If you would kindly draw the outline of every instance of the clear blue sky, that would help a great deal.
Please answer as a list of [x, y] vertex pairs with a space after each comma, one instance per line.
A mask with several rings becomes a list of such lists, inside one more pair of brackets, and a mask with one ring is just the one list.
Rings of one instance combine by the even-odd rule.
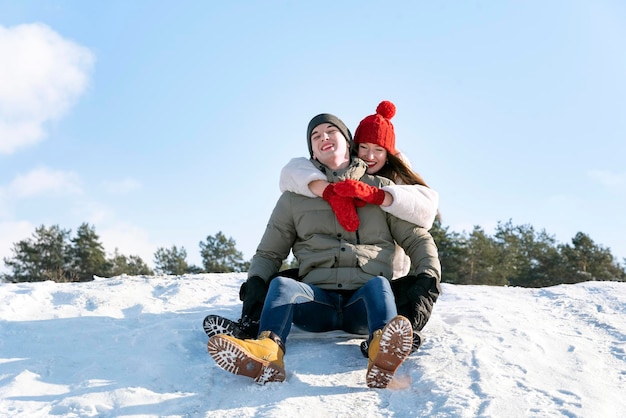
[[292, 157], [307, 156], [305, 132], [309, 119], [322, 111], [336, 114], [352, 129], [384, 99], [395, 102], [397, 145], [440, 196], [443, 224], [460, 233], [480, 224], [490, 234], [498, 221], [531, 225], [568, 244], [578, 231], [586, 232], [596, 243], [610, 249], [620, 262], [626, 255], [626, 8], [624, 1], [322, 1], [310, 2], [266, 1], [0, 1], [0, 257], [10, 256], [13, 243], [31, 236], [36, 226], [58, 225], [73, 232], [85, 221], [94, 226], [107, 251], [138, 255], [151, 265], [157, 247], [184, 246], [190, 262], [200, 265], [199, 242], [220, 231], [234, 239], [247, 260], [251, 258], [279, 194], [278, 179], [281, 167]]

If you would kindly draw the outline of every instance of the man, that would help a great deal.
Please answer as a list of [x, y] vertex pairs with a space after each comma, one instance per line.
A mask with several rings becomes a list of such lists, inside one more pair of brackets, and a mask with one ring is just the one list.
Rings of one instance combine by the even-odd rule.
[[280, 197], [249, 269], [246, 293], [243, 297], [244, 310], [265, 298], [263, 287], [277, 272], [291, 250], [299, 262], [299, 281], [279, 276], [271, 280], [261, 315], [258, 338], [242, 340], [225, 334], [211, 336], [208, 345], [209, 352], [219, 366], [232, 373], [249, 377], [260, 383], [285, 380], [284, 362], [285, 342], [293, 324], [306, 331], [319, 332], [340, 329], [348, 332], [369, 335], [367, 381], [369, 387], [386, 388], [399, 366], [410, 353], [413, 340], [411, 322], [398, 314], [390, 282], [395, 242], [402, 246], [412, 260], [411, 274], [417, 277], [421, 274], [440, 281], [440, 268], [433, 239], [426, 230], [392, 216], [379, 208], [387, 197], [380, 187], [391, 184], [390, 180], [365, 174], [367, 167], [359, 158], [351, 158], [352, 136], [343, 122], [335, 116], [321, 113], [311, 120], [307, 129], [307, 141], [313, 163], [324, 173], [331, 184], [324, 190], [323, 198], [311, 198], [287, 192]]

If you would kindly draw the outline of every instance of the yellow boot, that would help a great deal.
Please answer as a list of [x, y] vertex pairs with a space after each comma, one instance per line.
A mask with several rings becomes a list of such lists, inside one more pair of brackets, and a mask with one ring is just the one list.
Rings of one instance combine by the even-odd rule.
[[384, 328], [374, 332], [368, 351], [368, 368], [366, 376], [367, 386], [371, 388], [386, 388], [392, 379], [397, 369], [408, 356], [411, 352], [413, 340], [413, 335], [411, 323], [408, 319], [399, 315], [386, 324]]
[[276, 381], [280, 382], [285, 380], [285, 375], [283, 358], [285, 351], [283, 343], [277, 335], [269, 331], [264, 331], [255, 339], [241, 340], [225, 334], [219, 334], [210, 338], [207, 347], [210, 354], [219, 367], [231, 373], [252, 378], [256, 383], [263, 384]]

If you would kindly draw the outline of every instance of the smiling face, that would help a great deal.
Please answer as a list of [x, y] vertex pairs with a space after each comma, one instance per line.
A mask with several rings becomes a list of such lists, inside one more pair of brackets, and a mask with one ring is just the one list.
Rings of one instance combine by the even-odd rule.
[[323, 164], [332, 169], [337, 169], [344, 168], [348, 165], [350, 160], [349, 151], [349, 145], [347, 140], [336, 126], [329, 123], [322, 123], [314, 128], [311, 133], [311, 146], [313, 153], [313, 157]]
[[367, 163], [367, 174], [374, 174], [378, 172], [385, 164], [387, 160], [387, 150], [381, 146], [376, 144], [370, 143], [358, 143], [358, 157]]

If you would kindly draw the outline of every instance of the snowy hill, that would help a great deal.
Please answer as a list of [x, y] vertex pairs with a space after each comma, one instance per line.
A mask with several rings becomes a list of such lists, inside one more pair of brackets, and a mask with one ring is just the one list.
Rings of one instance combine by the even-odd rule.
[[625, 417], [626, 409], [626, 283], [592, 282], [539, 289], [443, 285], [444, 292], [425, 331], [426, 343], [401, 366], [391, 389], [379, 390], [368, 389], [365, 384], [366, 361], [359, 352], [359, 337], [339, 333], [315, 334], [294, 331], [287, 342], [287, 381], [261, 386], [218, 369], [206, 351], [206, 338], [200, 322], [210, 312], [236, 319], [241, 309], [237, 291], [246, 274], [204, 274], [183, 276], [102, 278], [88, 283], [58, 284], [51, 282], [0, 285], [0, 417], [110, 417], [133, 416], [234, 417], [358, 417], [408, 417], [427, 416], [450, 417]]

